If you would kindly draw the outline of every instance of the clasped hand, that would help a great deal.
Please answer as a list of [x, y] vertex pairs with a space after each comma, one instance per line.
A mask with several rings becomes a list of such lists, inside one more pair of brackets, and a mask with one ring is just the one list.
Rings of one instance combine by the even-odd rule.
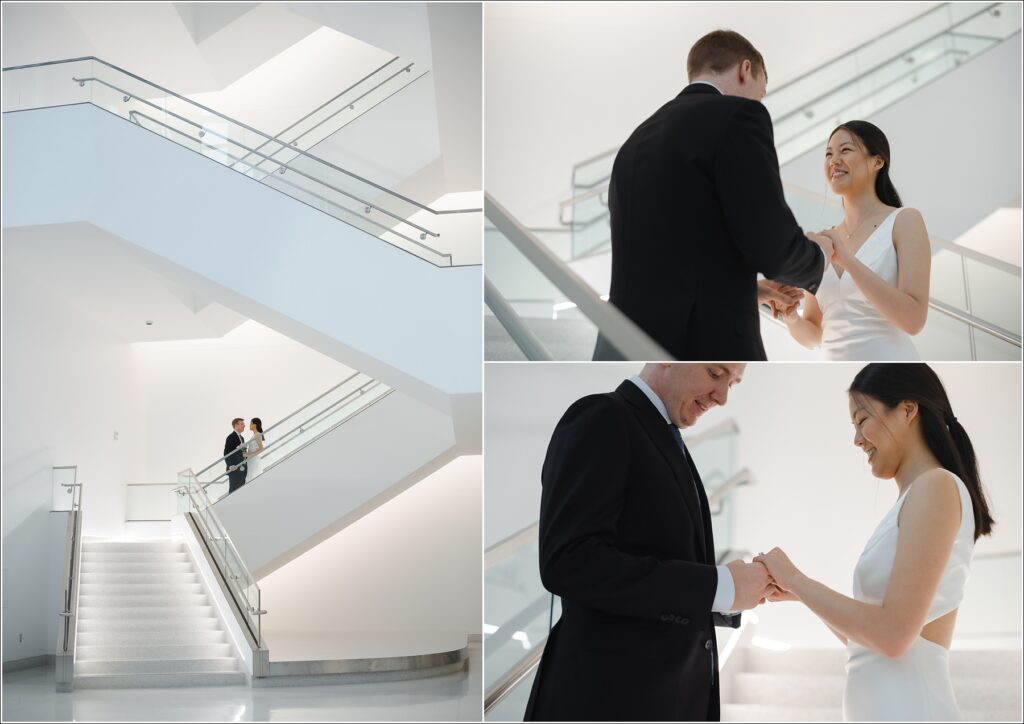
[[750, 564], [738, 559], [727, 564], [732, 575], [736, 591], [733, 610], [747, 610], [766, 602], [791, 601], [799, 600], [790, 588], [800, 573], [783, 551], [776, 547], [766, 554], [758, 554]]

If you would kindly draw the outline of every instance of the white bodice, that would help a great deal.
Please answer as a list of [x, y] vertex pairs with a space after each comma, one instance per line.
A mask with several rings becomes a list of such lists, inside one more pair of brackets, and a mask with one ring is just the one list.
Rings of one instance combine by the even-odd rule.
[[[909, 335], [888, 321], [864, 295], [846, 270], [841, 278], [830, 264], [815, 295], [822, 312], [822, 355], [826, 360], [882, 361], [919, 360], [919, 355]], [[881, 223], [856, 252], [855, 257], [884, 280], [894, 286], [898, 284], [898, 261], [892, 238], [893, 228], [900, 209], [896, 209]]]
[[[853, 593], [856, 600], [875, 605], [883, 604], [895, 560], [899, 533], [898, 517], [911, 484], [881, 521], [862, 552], [854, 571]], [[929, 608], [926, 624], [957, 608], [962, 600], [973, 554], [975, 523], [971, 499], [965, 484], [955, 476], [960, 497], [961, 509], [961, 521], [951, 554], [944, 570], [934, 598]]]

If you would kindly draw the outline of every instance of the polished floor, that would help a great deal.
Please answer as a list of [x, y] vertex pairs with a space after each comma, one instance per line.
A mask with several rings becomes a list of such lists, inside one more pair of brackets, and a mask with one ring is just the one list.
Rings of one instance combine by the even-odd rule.
[[482, 677], [480, 644], [471, 644], [468, 669], [446, 676], [424, 679], [366, 684], [253, 688], [245, 686], [172, 689], [82, 690], [60, 695], [55, 691], [53, 670], [49, 666], [3, 674], [2, 716], [4, 721], [401, 721], [481, 721]]

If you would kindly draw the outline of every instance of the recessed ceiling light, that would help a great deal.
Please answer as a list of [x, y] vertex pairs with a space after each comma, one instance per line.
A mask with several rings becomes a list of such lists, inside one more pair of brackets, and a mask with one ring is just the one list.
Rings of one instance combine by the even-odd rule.
[[151, 326], [155, 323], [151, 320], [146, 320], [145, 322], [146, 326]]

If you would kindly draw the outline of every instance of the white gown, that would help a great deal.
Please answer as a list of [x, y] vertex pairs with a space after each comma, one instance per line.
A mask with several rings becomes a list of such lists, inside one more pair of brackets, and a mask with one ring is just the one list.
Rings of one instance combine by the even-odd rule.
[[[246, 459], [246, 483], [250, 482], [251, 480], [262, 472], [262, 460], [260, 454]], [[256, 435], [260, 433], [254, 433], [253, 437], [247, 442], [246, 452], [251, 453], [256, 452], [258, 445]]]
[[[820, 348], [822, 359], [832, 361], [918, 361], [920, 357], [909, 335], [887, 320], [863, 294], [846, 270], [840, 278], [834, 267], [830, 264], [815, 295], [822, 312], [822, 342]], [[895, 209], [875, 230], [856, 252], [855, 257], [890, 284], [896, 285], [898, 281], [897, 255], [892, 240], [893, 227], [900, 209]]]
[[[955, 698], [950, 677], [948, 649], [919, 636], [907, 652], [897, 658], [891, 658], [851, 641], [847, 646], [846, 680], [843, 701], [844, 721], [959, 721], [961, 717]], [[855, 600], [877, 605], [883, 603], [895, 560], [899, 532], [898, 517], [909, 487], [883, 519], [867, 543], [855, 568], [853, 590]], [[975, 524], [971, 499], [964, 483], [957, 478], [961, 507], [961, 524], [951, 553], [925, 622], [931, 622], [957, 608], [962, 600], [974, 549]]]

